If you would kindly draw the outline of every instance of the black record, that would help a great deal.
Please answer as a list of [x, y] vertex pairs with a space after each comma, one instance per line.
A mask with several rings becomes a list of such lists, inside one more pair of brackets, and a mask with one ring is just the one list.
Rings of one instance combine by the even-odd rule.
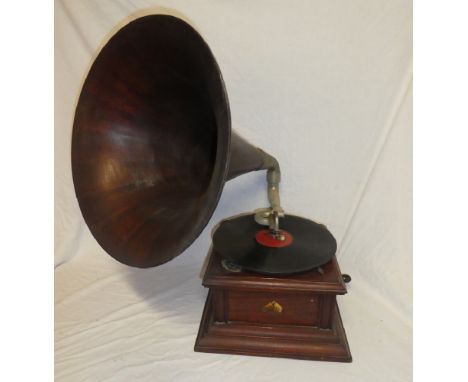
[[263, 274], [282, 275], [298, 273], [308, 271], [320, 266], [330, 261], [336, 252], [337, 245], [334, 237], [324, 225], [297, 216], [287, 215], [280, 219], [280, 229], [288, 232], [292, 237], [292, 244], [279, 248], [266, 246], [258, 243], [255, 237], [258, 231], [268, 228], [258, 224], [254, 219], [254, 215], [250, 214], [222, 221], [213, 236], [213, 248], [221, 257], [238, 265], [243, 269]]

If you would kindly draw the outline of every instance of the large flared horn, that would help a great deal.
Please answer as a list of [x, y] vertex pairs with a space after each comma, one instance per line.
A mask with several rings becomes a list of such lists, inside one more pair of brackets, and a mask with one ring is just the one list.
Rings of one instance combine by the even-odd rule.
[[112, 257], [127, 265], [146, 268], [164, 263], [181, 253], [197, 238], [208, 222], [219, 200], [225, 181], [249, 171], [267, 169], [271, 211], [282, 213], [278, 196], [279, 166], [274, 158], [250, 144], [231, 131], [229, 104], [220, 70], [208, 46], [199, 34], [185, 22], [175, 17], [164, 15], [153, 15], [137, 19], [119, 30], [102, 49], [93, 64], [84, 83], [75, 113], [72, 143], [72, 171], [76, 195], [84, 218], [91, 232], [98, 242]]

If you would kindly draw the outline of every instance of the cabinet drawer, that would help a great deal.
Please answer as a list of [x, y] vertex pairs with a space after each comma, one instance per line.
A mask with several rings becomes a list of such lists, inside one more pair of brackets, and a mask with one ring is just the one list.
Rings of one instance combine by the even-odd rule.
[[227, 294], [227, 317], [229, 321], [238, 321], [256, 323], [285, 324], [304, 325], [317, 326], [319, 322], [318, 312], [319, 296], [315, 295], [298, 293], [282, 293], [244, 292], [229, 291]]

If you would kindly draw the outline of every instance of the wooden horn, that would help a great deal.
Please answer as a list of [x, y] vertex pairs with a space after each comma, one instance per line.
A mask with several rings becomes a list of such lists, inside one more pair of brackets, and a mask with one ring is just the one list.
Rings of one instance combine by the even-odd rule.
[[[175, 17], [164, 15], [153, 15], [136, 19], [118, 31], [103, 48], [94, 62], [84, 83], [75, 113], [72, 141], [72, 168], [74, 187], [82, 214], [92, 234], [105, 251], [117, 260], [127, 265], [146, 268], [167, 262], [182, 252], [197, 238], [208, 222], [219, 200], [225, 181], [249, 171], [268, 169], [273, 182], [279, 182], [279, 168], [274, 158], [248, 143], [231, 131], [229, 103], [220, 70], [211, 51], [201, 36], [185, 22]], [[279, 207], [279, 200], [270, 195], [271, 202]]]

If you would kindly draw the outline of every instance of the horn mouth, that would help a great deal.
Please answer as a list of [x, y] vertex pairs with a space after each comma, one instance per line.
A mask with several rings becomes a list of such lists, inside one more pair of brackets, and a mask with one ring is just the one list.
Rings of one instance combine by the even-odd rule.
[[166, 15], [153, 15], [136, 19], [118, 31], [103, 48], [94, 62], [84, 83], [75, 113], [72, 141], [72, 172], [76, 195], [84, 218], [93, 236], [108, 254], [124, 264], [145, 268], [160, 265], [180, 254], [199, 236], [211, 217], [219, 200], [227, 175], [229, 158], [231, 127], [229, 104], [221, 73], [214, 57], [205, 41], [190, 25], [178, 18]]

